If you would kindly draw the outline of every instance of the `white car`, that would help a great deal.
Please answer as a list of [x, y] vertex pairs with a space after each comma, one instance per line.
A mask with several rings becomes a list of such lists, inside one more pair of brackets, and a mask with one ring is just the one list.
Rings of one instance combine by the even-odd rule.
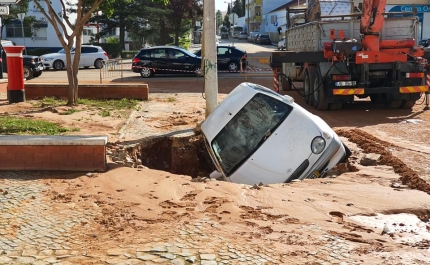
[[[81, 50], [81, 55], [79, 65], [81, 67], [88, 68], [92, 66], [98, 69], [102, 68], [105, 60], [108, 60], [108, 54], [104, 51], [102, 47], [98, 46], [90, 45], [82, 45]], [[56, 53], [45, 54], [41, 56], [45, 69], [49, 69], [60, 70], [66, 67], [66, 56], [65, 51], [66, 50], [62, 49]], [[72, 59], [75, 53], [75, 48], [71, 49]]]
[[293, 97], [281, 95], [265, 87], [250, 83], [242, 83], [233, 90], [215, 109], [202, 124], [201, 128], [208, 151], [219, 173], [223, 175], [226, 180], [236, 183], [253, 185], [261, 182], [265, 184], [281, 183], [308, 178], [321, 178], [328, 171], [338, 164], [345, 161], [350, 156], [350, 151], [341, 141], [335, 132], [319, 117], [312, 114], [294, 102]]
[[281, 37], [283, 38], [278, 42], [277, 49], [280, 50], [284, 50], [286, 46], [286, 42], [285, 44], [286, 39], [285, 37]]

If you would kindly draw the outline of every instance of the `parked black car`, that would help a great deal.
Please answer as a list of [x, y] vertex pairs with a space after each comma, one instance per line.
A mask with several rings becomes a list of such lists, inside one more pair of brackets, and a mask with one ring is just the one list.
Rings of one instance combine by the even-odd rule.
[[269, 35], [264, 34], [260, 34], [257, 38], [257, 44], [262, 44], [271, 45], [272, 43], [270, 39]]
[[200, 75], [201, 63], [201, 57], [198, 56], [182, 48], [174, 46], [155, 46], [153, 47], [141, 49], [132, 60], [132, 71], [138, 73], [145, 78], [151, 77], [155, 74], [196, 74]]
[[[43, 72], [44, 68], [42, 59], [40, 57], [32, 55], [23, 55], [23, 64], [24, 78], [27, 80], [40, 76]], [[1, 45], [0, 49], [2, 60], [2, 64], [3, 72], [7, 72], [7, 60], [6, 53], [3, 49], [3, 47], [10, 46], [14, 46], [13, 42], [9, 40], [1, 40]]]
[[[224, 45], [217, 45], [217, 60], [218, 70], [227, 70], [231, 72], [236, 72], [240, 70], [240, 62], [242, 62], [242, 69], [246, 69], [247, 65], [247, 52], [239, 48], [234, 46]], [[201, 50], [197, 50], [194, 55], [201, 56]]]

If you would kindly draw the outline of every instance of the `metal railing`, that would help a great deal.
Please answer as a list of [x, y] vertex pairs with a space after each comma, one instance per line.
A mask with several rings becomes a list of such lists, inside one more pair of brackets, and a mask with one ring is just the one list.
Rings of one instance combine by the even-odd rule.
[[111, 59], [103, 61], [103, 66], [100, 70], [100, 84], [102, 84], [102, 80], [105, 79], [116, 77], [120, 77], [122, 81], [123, 77], [123, 62], [121, 58], [117, 59]]
[[241, 75], [245, 76], [245, 81], [250, 76], [273, 76], [273, 71], [271, 67], [270, 66], [270, 59], [267, 57], [247, 57], [246, 61], [247, 61], [246, 67], [244, 68], [243, 69], [243, 64], [241, 59], [240, 66], [241, 66], [240, 73]]

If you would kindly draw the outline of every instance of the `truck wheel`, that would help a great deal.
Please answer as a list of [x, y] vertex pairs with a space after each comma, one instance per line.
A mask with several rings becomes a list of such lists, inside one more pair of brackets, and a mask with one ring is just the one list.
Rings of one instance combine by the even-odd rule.
[[28, 80], [32, 79], [33, 77], [33, 69], [30, 67], [25, 65], [23, 68], [24, 76], [25, 79]]
[[303, 83], [304, 93], [304, 98], [306, 103], [311, 106], [312, 104], [311, 86], [311, 81], [310, 74], [308, 69], [306, 69], [304, 75]]
[[337, 110], [342, 108], [343, 104], [344, 103], [330, 103], [329, 105], [329, 109], [332, 110]]
[[385, 108], [392, 109], [396, 109], [401, 107], [402, 105], [402, 101], [400, 100], [395, 100], [397, 101], [391, 100], [393, 101], [387, 101], [385, 104]]
[[314, 72], [311, 83], [312, 84], [313, 96], [313, 106], [318, 110], [327, 110], [330, 104], [326, 102], [324, 92], [324, 85], [322, 79], [321, 74], [319, 69], [316, 69]]
[[403, 100], [402, 103], [401, 108], [406, 109], [410, 109], [415, 105], [416, 101], [412, 100]]

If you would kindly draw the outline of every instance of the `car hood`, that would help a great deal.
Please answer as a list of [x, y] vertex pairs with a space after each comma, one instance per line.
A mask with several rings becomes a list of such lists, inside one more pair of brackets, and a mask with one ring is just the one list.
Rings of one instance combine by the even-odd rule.
[[51, 53], [49, 54], [45, 54], [39, 57], [45, 58], [56, 57], [66, 56], [64, 55], [66, 54], [58, 53]]

